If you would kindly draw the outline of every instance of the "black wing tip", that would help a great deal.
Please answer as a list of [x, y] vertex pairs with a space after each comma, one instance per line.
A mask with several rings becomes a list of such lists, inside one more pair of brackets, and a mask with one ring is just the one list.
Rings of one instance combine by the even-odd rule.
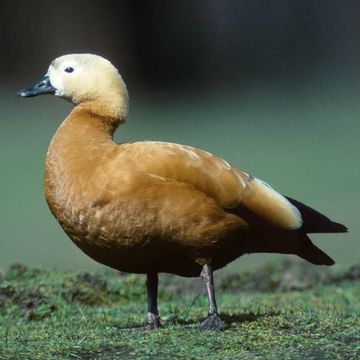
[[329, 260], [327, 260], [327, 262], [322, 265], [328, 266], [331, 266], [335, 264], [335, 261], [331, 258], [329, 256]]
[[302, 229], [307, 233], [346, 233], [349, 231], [347, 227], [342, 224], [330, 221], [323, 223], [314, 223], [310, 224], [305, 222]]
[[307, 233], [344, 233], [348, 232], [347, 227], [342, 224], [333, 221], [323, 214], [307, 205], [289, 197], [286, 197], [300, 212], [304, 222], [303, 226], [303, 230]]

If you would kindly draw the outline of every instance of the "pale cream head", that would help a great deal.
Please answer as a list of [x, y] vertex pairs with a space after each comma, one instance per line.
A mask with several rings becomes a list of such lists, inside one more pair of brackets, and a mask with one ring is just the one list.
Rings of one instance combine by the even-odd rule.
[[47, 74], [51, 84], [55, 89], [55, 95], [66, 99], [77, 105], [83, 103], [90, 107], [95, 107], [100, 109], [104, 112], [104, 116], [122, 117], [126, 121], [128, 105], [128, 93], [124, 82], [117, 69], [107, 60], [100, 56], [92, 54], [70, 54], [56, 58], [50, 65]]

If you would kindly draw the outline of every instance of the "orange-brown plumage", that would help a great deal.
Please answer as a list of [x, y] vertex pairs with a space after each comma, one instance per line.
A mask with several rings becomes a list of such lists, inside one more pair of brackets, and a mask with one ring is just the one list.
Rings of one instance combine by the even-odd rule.
[[[182, 176], [186, 177], [186, 165], [182, 160], [188, 161], [190, 166], [193, 159], [180, 159], [178, 153], [183, 153], [183, 148], [170, 144], [145, 142], [117, 145], [110, 139], [112, 129], [82, 109], [75, 108], [57, 132], [51, 142], [46, 160], [45, 175], [45, 195], [50, 208], [60, 224], [77, 245], [92, 257], [101, 262], [123, 271], [146, 273], [151, 270], [168, 271], [184, 275], [198, 275], [201, 259], [216, 255], [211, 253], [211, 246], [219, 247], [221, 240], [237, 240], [236, 230], [246, 229], [248, 225], [240, 218], [227, 212], [211, 197], [199, 190], [203, 184], [193, 185], [176, 179], [176, 169], [181, 170]], [[179, 166], [169, 163], [169, 168], [166, 167], [166, 158], [170, 159], [178, 155]], [[187, 260], [182, 267], [178, 261], [179, 251], [183, 251]], [[178, 262], [178, 269], [168, 268], [173, 262]], [[157, 166], [150, 166], [154, 160]], [[169, 147], [171, 152], [165, 151]], [[193, 266], [187, 262], [194, 262]]]
[[[204, 264], [211, 265], [213, 269], [221, 268], [246, 252], [275, 252], [296, 254], [314, 263], [331, 265], [332, 260], [313, 245], [306, 235], [303, 219], [308, 218], [315, 230], [318, 218], [323, 228], [333, 232], [346, 231], [345, 227], [335, 223], [304, 205], [284, 197], [261, 181], [231, 166], [223, 160], [199, 149], [171, 143], [145, 141], [121, 144], [114, 143], [112, 136], [118, 125], [126, 120], [128, 99], [125, 85], [114, 67], [107, 61], [95, 55], [81, 54], [64, 56], [55, 60], [50, 66], [48, 74], [49, 85], [56, 94], [72, 101], [76, 106], [57, 131], [51, 142], [46, 159], [45, 174], [45, 195], [51, 211], [65, 231], [78, 247], [95, 260], [122, 271], [148, 274], [162, 272], [168, 272], [186, 276], [198, 276]], [[19, 95], [33, 96], [29, 89]], [[71, 74], [65, 74], [70, 67], [74, 68]]]

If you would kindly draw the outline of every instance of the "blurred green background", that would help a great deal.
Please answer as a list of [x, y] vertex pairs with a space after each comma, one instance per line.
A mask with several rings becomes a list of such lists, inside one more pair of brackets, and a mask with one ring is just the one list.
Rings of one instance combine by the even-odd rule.
[[[73, 106], [52, 96], [29, 99], [15, 98], [16, 90], [31, 84], [43, 76], [51, 60], [59, 55], [76, 52], [93, 52], [107, 57], [122, 73], [130, 93], [130, 115], [128, 123], [117, 132], [116, 141], [150, 139], [177, 142], [203, 148], [225, 159], [234, 165], [268, 182], [280, 192], [307, 203], [349, 227], [350, 234], [318, 235], [311, 237], [341, 265], [360, 261], [359, 223], [360, 201], [358, 185], [360, 181], [359, 159], [360, 111], [359, 95], [360, 85], [360, 2], [348, 1], [223, 1], [208, 0], [188, 1], [45, 1], [16, 1], [2, 1], [0, 17], [0, 39], [2, 48], [0, 74], [0, 269], [14, 262], [67, 269], [90, 269], [98, 266], [75, 247], [62, 231], [50, 213], [43, 197], [43, 163], [50, 137]], [[231, 266], [242, 268], [280, 255], [253, 255], [244, 257]]]

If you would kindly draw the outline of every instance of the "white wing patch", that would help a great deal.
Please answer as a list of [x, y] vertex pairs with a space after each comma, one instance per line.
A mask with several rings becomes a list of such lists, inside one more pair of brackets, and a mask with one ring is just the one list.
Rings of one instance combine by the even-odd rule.
[[267, 211], [275, 213], [279, 212], [279, 219], [283, 221], [282, 227], [286, 228], [290, 230], [295, 230], [301, 228], [303, 221], [300, 211], [294, 206], [282, 195], [273, 189], [270, 185], [263, 181], [254, 177], [253, 180], [256, 184], [256, 187], [259, 192], [261, 192], [261, 196], [264, 200], [264, 209], [267, 209], [266, 203], [269, 203], [269, 208]]
[[254, 177], [255, 180], [270, 188], [271, 189], [273, 189], [271, 185], [270, 185], [266, 182], [258, 178]]

